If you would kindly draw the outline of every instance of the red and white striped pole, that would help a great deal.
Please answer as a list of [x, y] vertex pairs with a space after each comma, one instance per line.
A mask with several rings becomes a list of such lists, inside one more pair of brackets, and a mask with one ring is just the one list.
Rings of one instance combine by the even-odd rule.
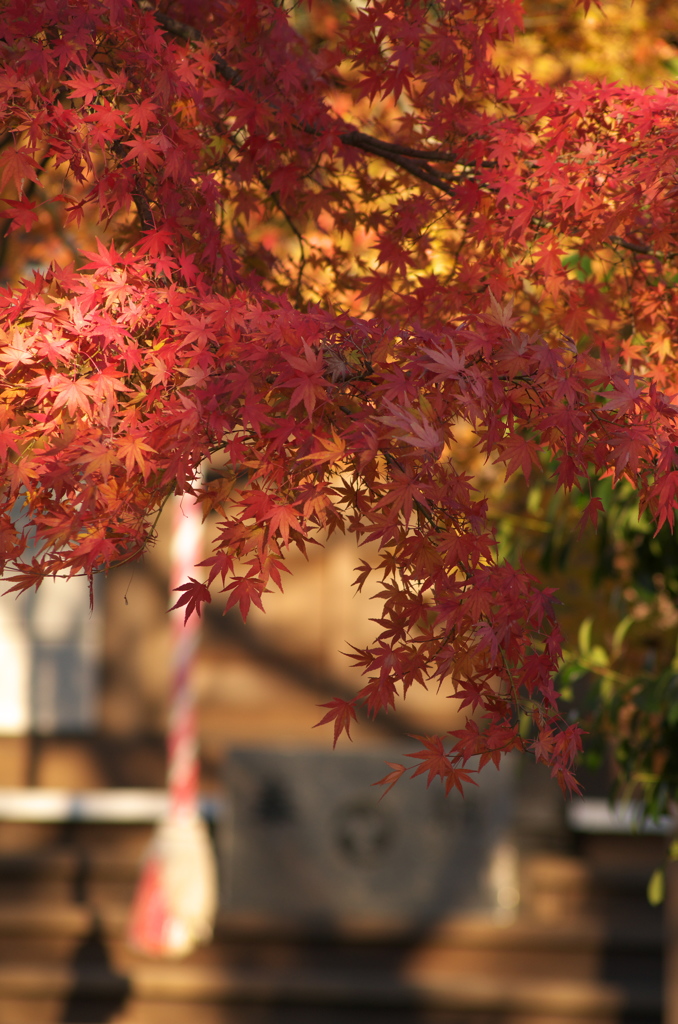
[[[195, 815], [198, 811], [199, 768], [193, 695], [190, 685], [190, 673], [198, 646], [200, 625], [198, 615], [192, 614], [186, 622], [184, 607], [170, 609], [172, 649], [172, 672], [170, 714], [168, 737], [168, 786], [170, 802], [169, 816]], [[188, 496], [173, 498], [173, 528], [170, 552], [170, 591], [172, 604], [177, 600], [177, 588], [188, 582], [189, 576], [195, 577], [197, 563], [202, 560], [202, 518], [199, 504]]]
[[[199, 619], [195, 613], [184, 623], [184, 608], [170, 610], [172, 649], [172, 678], [167, 748], [168, 760], [167, 780], [169, 801], [167, 816], [158, 827], [149, 847], [133, 903], [128, 932], [129, 943], [139, 952], [157, 956], [183, 956], [211, 938], [217, 904], [217, 874], [214, 854], [206, 827], [200, 815], [199, 800], [199, 765], [195, 716], [190, 677], [199, 639]], [[202, 558], [202, 519], [200, 505], [188, 495], [173, 498], [173, 525], [170, 566], [171, 602], [176, 602], [176, 590], [192, 576]]]

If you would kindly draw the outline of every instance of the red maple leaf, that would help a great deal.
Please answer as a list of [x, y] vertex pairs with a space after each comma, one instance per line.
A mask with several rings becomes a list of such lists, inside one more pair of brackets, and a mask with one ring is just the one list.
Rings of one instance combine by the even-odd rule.
[[[492, 763], [524, 744], [514, 724], [527, 705], [539, 735], [533, 752], [570, 788], [578, 736], [559, 717], [554, 686], [562, 644], [548, 589], [502, 560], [506, 502], [520, 502], [521, 483], [500, 493], [493, 466], [503, 459], [508, 479], [540, 472], [545, 495], [560, 487], [585, 495], [584, 525], [603, 513], [590, 480], [624, 478], [657, 528], [675, 525], [678, 369], [671, 343], [678, 307], [673, 268], [678, 199], [667, 158], [676, 148], [672, 93], [582, 78], [558, 88], [496, 65], [497, 45], [519, 26], [520, 4], [468, 0], [463, 16], [439, 17], [428, 1], [361, 5], [339, 22], [319, 6], [311, 35], [300, 32], [294, 5], [202, 0], [199, 19], [121, 0], [55, 5], [5, 0], [2, 78], [6, 136], [0, 150], [0, 191], [11, 244], [2, 247], [0, 449], [5, 490], [0, 506], [0, 560], [21, 589], [49, 574], [90, 571], [143, 550], [167, 496], [189, 485], [196, 466], [209, 461], [226, 482], [201, 495], [215, 518], [210, 572], [223, 583], [226, 608], [263, 608], [290, 552], [341, 531], [370, 550], [359, 566], [358, 584], [376, 595], [375, 636], [352, 655], [369, 682], [352, 698], [325, 705], [337, 739], [363, 707], [369, 716], [418, 684], [440, 687], [475, 715], [465, 727], [424, 741], [413, 772], [461, 790], [471, 780], [469, 757]], [[193, 579], [176, 602], [189, 614], [209, 598]], [[22, 528], [13, 526], [17, 498], [22, 504]], [[28, 562], [27, 538], [41, 555]]]
[[184, 623], [186, 623], [193, 612], [200, 616], [204, 604], [211, 603], [212, 597], [208, 586], [190, 576], [188, 582], [176, 588], [181, 595], [177, 600], [170, 610], [185, 608]]
[[318, 723], [316, 723], [316, 727], [333, 722], [334, 730], [334, 736], [333, 745], [335, 748], [338, 740], [344, 731], [350, 740], [350, 727], [353, 721], [357, 720], [357, 716], [354, 701], [347, 701], [340, 698], [336, 698], [331, 701], [317, 706], [330, 709]]
[[383, 778], [372, 784], [386, 787], [380, 799], [387, 794], [390, 790], [402, 777], [404, 773], [409, 769], [406, 766], [397, 763], [385, 762], [392, 770]]

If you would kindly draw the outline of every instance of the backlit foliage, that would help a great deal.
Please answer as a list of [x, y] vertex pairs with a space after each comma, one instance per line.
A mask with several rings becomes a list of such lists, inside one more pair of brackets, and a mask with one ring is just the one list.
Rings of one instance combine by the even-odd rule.
[[[413, 767], [451, 788], [469, 780], [469, 758], [498, 762], [503, 751], [528, 748], [569, 788], [580, 729], [561, 721], [554, 682], [562, 645], [551, 597], [525, 569], [500, 559], [486, 498], [451, 454], [470, 429], [478, 451], [528, 479], [548, 466], [555, 486], [584, 493], [582, 521], [595, 522], [603, 507], [591, 480], [629, 481], [652, 522], [674, 528], [678, 470], [673, 340], [676, 331], [678, 91], [670, 81], [658, 91], [570, 76], [555, 86], [513, 70], [502, 58], [523, 14], [517, 0], [393, 0], [287, 8], [270, 0], [209, 0], [172, 4], [130, 0], [38, 0], [2, 3], [0, 183], [8, 243], [50, 218], [60, 242], [31, 280], [11, 280], [0, 296], [0, 457], [2, 461], [0, 556], [14, 589], [28, 588], [52, 572], [91, 573], [138, 554], [153, 537], [155, 514], [170, 493], [190, 490], [197, 465], [213, 456], [223, 476], [201, 495], [223, 517], [208, 567], [209, 582], [245, 613], [282, 581], [285, 553], [340, 528], [377, 545], [378, 557], [359, 565], [358, 584], [375, 572], [382, 581], [378, 640], [354, 655], [367, 680], [355, 699], [331, 701], [325, 717], [340, 735], [358, 713], [375, 714], [414, 685], [442, 686], [470, 713], [465, 728], [424, 740]], [[181, 596], [191, 611], [210, 599], [209, 589], [198, 581]]]

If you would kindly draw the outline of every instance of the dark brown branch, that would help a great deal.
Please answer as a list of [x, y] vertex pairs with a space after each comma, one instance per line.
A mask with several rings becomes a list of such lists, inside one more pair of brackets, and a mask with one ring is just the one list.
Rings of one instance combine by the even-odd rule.
[[[451, 196], [455, 195], [454, 191], [440, 176], [437, 172], [426, 163], [418, 163], [411, 159], [401, 156], [395, 147], [393, 151], [387, 153], [372, 146], [368, 142], [356, 141], [345, 142], [344, 136], [340, 135], [340, 140], [348, 145], [352, 145], [368, 153], [382, 158], [402, 167], [414, 176], [430, 184]], [[365, 136], [366, 141], [370, 136]]]
[[155, 229], [155, 220], [151, 206], [138, 176], [135, 178], [134, 189], [131, 193], [135, 203], [143, 231], [150, 231]]
[[638, 254], [650, 256], [661, 261], [675, 258], [678, 252], [672, 252], [664, 254], [658, 253], [646, 246], [626, 240], [615, 234], [610, 236], [610, 240], [614, 243], [628, 250]]
[[653, 255], [652, 251], [647, 247], [626, 240], [615, 234], [610, 236], [611, 241], [633, 252], [645, 255]]
[[382, 143], [359, 131], [350, 131], [339, 135], [339, 139], [346, 145], [349, 145], [376, 156], [402, 167], [414, 176], [438, 188], [449, 195], [454, 195], [453, 189], [447, 184], [434, 168], [430, 167], [427, 162], [415, 162], [415, 159], [407, 156], [407, 147], [400, 147], [395, 144]]
[[401, 145], [374, 138], [358, 130], [352, 130], [339, 136], [345, 144], [357, 146], [362, 148], [368, 145], [373, 148], [388, 153], [395, 152], [404, 157], [429, 161], [460, 163], [458, 155], [442, 150], [435, 150], [427, 151]]

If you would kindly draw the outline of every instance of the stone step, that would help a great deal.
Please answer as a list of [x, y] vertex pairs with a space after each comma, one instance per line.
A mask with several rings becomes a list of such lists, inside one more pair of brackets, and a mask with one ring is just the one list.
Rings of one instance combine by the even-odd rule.
[[[236, 918], [222, 913], [218, 921], [213, 942], [191, 955], [188, 965], [277, 970], [292, 963], [320, 971], [339, 969], [361, 973], [386, 970], [396, 973], [406, 965], [414, 971], [487, 974], [509, 978], [516, 976], [589, 979], [599, 978], [603, 959], [609, 976], [623, 983], [628, 980], [660, 986], [661, 946], [657, 931], [629, 924], [611, 933], [593, 918], [562, 922], [559, 926], [519, 917], [511, 923], [499, 922], [484, 914], [443, 920], [415, 929], [400, 920], [360, 921], [347, 919], [322, 928], [284, 921]], [[0, 906], [0, 962], [6, 965], [37, 960], [49, 966], [67, 962], [85, 966], [105, 965], [116, 971], [134, 971], [141, 961], [127, 948], [124, 938], [128, 909], [122, 905], [93, 907], [71, 903], [17, 903]]]
[[447, 1021], [461, 1014], [469, 1021], [493, 1022], [523, 1020], [537, 1024], [558, 1021], [564, 1024], [611, 1024], [621, 1018], [658, 1019], [660, 1008], [655, 991], [636, 986], [631, 990], [590, 980], [501, 977], [494, 975], [425, 972], [403, 969], [399, 975], [313, 970], [291, 965], [278, 971], [201, 965], [141, 965], [124, 974], [97, 967], [76, 968], [27, 963], [0, 966], [0, 1018], [17, 1024], [88, 1019], [83, 1012], [88, 1008], [100, 1014], [104, 1009], [112, 1020], [143, 1020], [145, 1024], [205, 1024], [209, 1021], [224, 1021], [224, 1009], [268, 1007], [269, 1012], [259, 1020], [277, 1021], [276, 1008], [313, 1008], [324, 1023], [326, 1010], [386, 1011], [395, 1014], [436, 1011]]
[[[50, 900], [82, 902], [87, 899], [129, 902], [137, 880], [144, 851], [152, 834], [151, 827], [137, 827], [132, 829], [105, 831], [99, 836], [100, 848], [94, 849], [71, 844], [46, 848], [25, 853], [17, 853], [0, 857], [0, 901], [24, 898], [28, 900]], [[104, 844], [108, 835], [109, 845]]]
[[654, 848], [655, 857], [621, 859], [601, 859], [593, 861], [571, 855], [548, 853], [533, 854], [525, 858], [521, 870], [521, 910], [523, 914], [556, 924], [566, 919], [574, 919], [583, 914], [595, 917], [603, 921], [610, 932], [630, 926], [653, 931], [660, 935], [662, 930], [662, 909], [649, 904], [647, 897], [647, 885], [653, 870], [664, 863], [663, 846]]
[[[56, 846], [0, 857], [0, 1024], [35, 1024], [105, 1020], [115, 1024], [328, 1024], [528, 1024], [660, 1024], [662, 912], [648, 907], [644, 894], [646, 864], [598, 858], [592, 867], [576, 856], [539, 853], [523, 860], [522, 909], [516, 918], [478, 914], [447, 918], [416, 927], [406, 920], [345, 918], [316, 923], [221, 913], [213, 943], [183, 962], [164, 964], [138, 958], [125, 947], [124, 936], [128, 907], [150, 828], [94, 826], [86, 844]], [[626, 904], [613, 895], [626, 889], [638, 900]], [[599, 885], [597, 902], [590, 894]]]
[[[112, 891], [131, 892], [138, 876], [140, 861], [154, 829], [149, 825], [93, 825], [79, 824], [67, 828], [65, 839], [36, 848], [0, 854], [0, 899], [25, 890], [28, 896], [40, 889], [41, 893], [64, 893], [67, 899], [75, 888], [77, 898], [83, 898], [78, 886], [99, 887], [103, 893], [108, 885]], [[526, 856], [521, 869], [521, 903], [537, 916], [570, 916], [597, 897], [598, 904], [607, 896], [614, 900], [624, 893], [628, 899], [640, 899], [645, 903], [646, 885], [652, 870], [663, 862], [661, 856], [647, 864], [588, 863], [580, 857], [565, 854], [542, 853]]]

